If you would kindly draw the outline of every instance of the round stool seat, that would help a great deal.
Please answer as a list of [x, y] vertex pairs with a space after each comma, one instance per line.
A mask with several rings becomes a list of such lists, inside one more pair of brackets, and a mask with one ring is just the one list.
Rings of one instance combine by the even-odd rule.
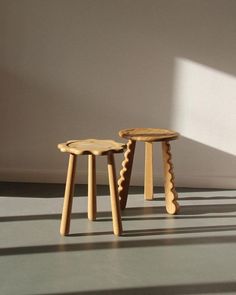
[[88, 154], [97, 155], [106, 155], [110, 152], [116, 153], [120, 153], [123, 152], [126, 146], [125, 144], [119, 143], [112, 140], [103, 140], [91, 139], [87, 139], [85, 140], [72, 140], [68, 141], [65, 143], [58, 144], [58, 148], [59, 148], [61, 152], [68, 152], [72, 154], [79, 155], [84, 155]]
[[174, 131], [166, 129], [152, 128], [134, 128], [130, 129], [124, 129], [119, 131], [119, 135], [120, 137], [128, 139], [127, 147], [122, 165], [123, 168], [120, 173], [120, 178], [118, 181], [118, 187], [120, 203], [122, 209], [125, 209], [128, 195], [128, 191], [131, 175], [133, 161], [136, 143], [138, 141], [145, 142], [145, 157], [144, 190], [144, 195], [146, 200], [153, 200], [153, 146], [154, 142], [161, 142], [162, 147], [163, 159], [164, 172], [165, 184], [165, 193], [166, 209], [169, 214], [173, 214], [177, 213], [179, 206], [177, 201], [178, 195], [175, 189], [173, 166], [172, 161], [172, 157], [170, 149], [170, 145], [169, 141], [173, 140], [178, 138], [179, 134]]
[[167, 141], [177, 139], [179, 134], [177, 132], [166, 129], [150, 128], [134, 128], [130, 129], [124, 129], [119, 131], [119, 135], [120, 137], [136, 141], [152, 142], [157, 141]]

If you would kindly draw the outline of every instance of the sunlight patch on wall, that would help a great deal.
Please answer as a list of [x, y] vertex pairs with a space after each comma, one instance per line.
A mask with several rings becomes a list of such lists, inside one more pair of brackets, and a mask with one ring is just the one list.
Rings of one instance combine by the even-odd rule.
[[199, 64], [189, 60], [181, 58], [177, 58], [175, 62], [175, 68], [173, 96], [172, 123], [172, 128], [188, 138], [215, 148], [236, 156], [236, 79], [235, 77], [207, 66]]

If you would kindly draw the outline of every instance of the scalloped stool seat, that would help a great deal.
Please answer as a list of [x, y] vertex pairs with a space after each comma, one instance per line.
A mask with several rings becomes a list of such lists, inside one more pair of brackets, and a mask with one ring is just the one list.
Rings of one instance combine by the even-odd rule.
[[85, 139], [87, 140], [72, 140], [57, 145], [61, 152], [65, 152], [70, 154], [65, 191], [63, 208], [61, 222], [60, 231], [61, 235], [68, 235], [70, 230], [70, 220], [74, 190], [74, 185], [77, 155], [88, 155], [88, 220], [96, 220], [96, 170], [96, 156], [107, 156], [108, 164], [108, 172], [111, 202], [112, 217], [113, 223], [113, 231], [115, 235], [122, 235], [122, 226], [118, 194], [116, 180], [114, 153], [123, 153], [127, 145], [111, 140]]
[[172, 157], [170, 149], [170, 141], [178, 138], [179, 134], [174, 131], [166, 129], [148, 128], [133, 128], [131, 129], [124, 129], [119, 131], [119, 135], [120, 137], [128, 139], [127, 148], [124, 160], [122, 164], [123, 168], [120, 173], [120, 178], [118, 182], [118, 189], [121, 209], [125, 209], [127, 201], [130, 180], [135, 149], [136, 141], [140, 141], [145, 143], [145, 166], [144, 189], [144, 195], [146, 200], [153, 200], [153, 142], [162, 142], [163, 164], [164, 168], [165, 188], [165, 193], [166, 209], [169, 214], [173, 214], [177, 213], [179, 209], [179, 205], [177, 201], [178, 195], [175, 188], [173, 166], [172, 161]]

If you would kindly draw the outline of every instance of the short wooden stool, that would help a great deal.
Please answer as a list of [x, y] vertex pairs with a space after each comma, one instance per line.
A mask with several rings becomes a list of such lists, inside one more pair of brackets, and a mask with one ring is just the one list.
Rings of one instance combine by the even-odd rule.
[[131, 173], [136, 141], [140, 141], [145, 142], [145, 169], [144, 190], [145, 200], [153, 200], [153, 142], [162, 142], [163, 159], [164, 167], [165, 187], [165, 191], [166, 209], [169, 214], [174, 214], [178, 212], [179, 206], [177, 202], [178, 195], [175, 189], [173, 167], [169, 141], [174, 140], [178, 138], [178, 133], [170, 130], [164, 129], [142, 128], [135, 128], [131, 129], [125, 129], [118, 132], [120, 137], [128, 139], [127, 149], [125, 153], [125, 158], [122, 164], [123, 168], [120, 173], [120, 178], [118, 182], [118, 189], [121, 209], [125, 209], [127, 201], [128, 191], [130, 181]]
[[60, 231], [61, 235], [65, 235], [69, 234], [70, 224], [70, 218], [72, 207], [72, 201], [74, 193], [74, 184], [77, 155], [88, 155], [88, 220], [95, 220], [96, 218], [96, 156], [107, 155], [108, 161], [108, 171], [111, 200], [111, 204], [113, 224], [113, 230], [115, 235], [122, 235], [122, 226], [119, 201], [116, 180], [116, 173], [115, 168], [114, 153], [122, 153], [127, 145], [110, 140], [105, 140], [87, 139], [85, 140], [71, 140], [65, 143], [58, 144], [58, 147], [61, 152], [66, 152], [70, 153], [64, 200]]

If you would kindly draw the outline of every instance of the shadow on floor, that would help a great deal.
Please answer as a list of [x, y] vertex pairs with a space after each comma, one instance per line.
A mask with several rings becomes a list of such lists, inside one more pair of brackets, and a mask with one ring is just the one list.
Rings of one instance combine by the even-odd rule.
[[111, 294], [116, 295], [120, 294], [125, 295], [154, 295], [158, 294], [165, 295], [169, 294], [174, 295], [179, 295], [208, 294], [223, 294], [232, 292], [236, 291], [236, 282], [223, 282], [221, 283], [217, 282], [215, 283], [201, 283], [197, 284], [167, 285], [135, 288], [130, 288], [101, 290], [87, 291], [82, 291], [55, 293], [46, 293], [34, 294], [37, 295], [81, 295], [79, 294], [88, 295], [106, 295]]
[[[236, 235], [226, 236], [219, 236], [191, 237], [183, 237], [179, 238], [166, 236], [165, 238], [154, 239], [132, 240], [125, 239], [126, 231], [123, 236], [118, 239], [115, 239], [111, 241], [87, 242], [68, 244], [55, 244], [49, 245], [31, 246], [9, 247], [0, 249], [0, 256], [18, 255], [22, 255], [46, 253], [71, 252], [76, 251], [82, 251], [112, 249], [135, 248], [170, 246], [195, 245], [224, 244], [236, 244]], [[236, 231], [236, 225], [230, 225], [226, 226], [217, 226], [197, 227], [173, 229], [159, 229], [138, 231], [127, 231], [127, 236], [132, 236], [132, 233], [137, 236], [144, 235], [156, 235], [160, 236], [179, 233], [181, 234], [188, 233], [202, 233]], [[107, 233], [112, 236], [112, 232], [103, 232], [102, 235]], [[90, 233], [86, 233], [87, 236]]]
[[[65, 184], [30, 183], [10, 182], [0, 182], [0, 197], [23, 197], [28, 198], [26, 197], [33, 198], [53, 198], [64, 197]], [[222, 191], [228, 191], [225, 189], [205, 189], [181, 188], [177, 188], [178, 193], [185, 192], [199, 192]], [[80, 196], [87, 196], [87, 184], [76, 184], [75, 187], [75, 197]], [[108, 185], [97, 185], [97, 195], [108, 195], [110, 194]], [[129, 189], [129, 195], [136, 194], [143, 194], [144, 190], [142, 186], [131, 186]], [[154, 193], [156, 194], [160, 193], [163, 194], [164, 192], [163, 187], [154, 187]], [[193, 200], [195, 199], [184, 197], [183, 200]], [[163, 200], [163, 198], [156, 198], [159, 200]], [[227, 198], [226, 196], [221, 198]]]
[[[181, 206], [181, 212], [177, 215], [170, 215], [166, 213], [165, 207], [161, 206], [149, 207], [139, 207], [127, 208], [122, 211], [122, 220], [126, 221], [143, 220], [153, 220], [176, 219], [199, 219], [203, 218], [207, 219], [211, 218], [235, 218], [235, 215], [222, 215], [225, 213], [229, 213], [236, 212], [236, 204], [218, 204], [206, 205], [189, 205]], [[8, 216], [0, 216], [0, 222], [30, 221], [31, 220], [60, 220], [61, 214], [38, 214], [34, 215]], [[109, 211], [99, 212], [98, 211], [96, 223], [97, 222], [111, 221], [111, 212]], [[71, 217], [73, 219], [80, 219], [87, 218], [87, 212], [82, 212], [80, 213], [73, 213]], [[218, 212], [218, 215], [206, 215], [209, 214], [214, 214]], [[160, 214], [164, 214], [161, 217]]]

